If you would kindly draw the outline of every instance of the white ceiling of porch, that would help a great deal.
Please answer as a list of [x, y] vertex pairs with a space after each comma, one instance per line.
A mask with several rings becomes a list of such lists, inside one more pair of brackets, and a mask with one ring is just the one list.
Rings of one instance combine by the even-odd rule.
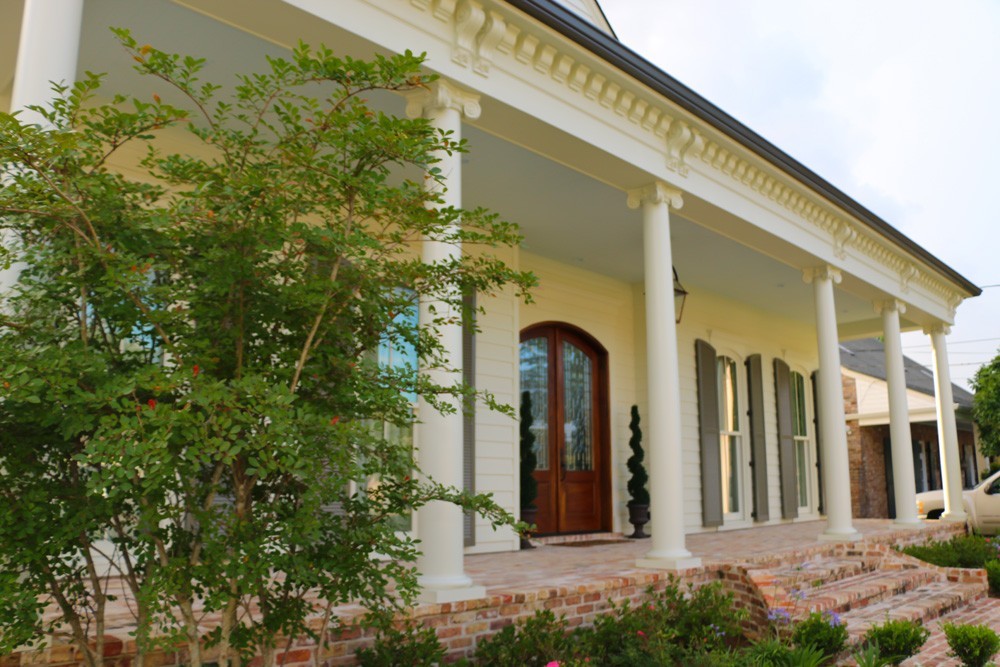
[[[496, 116], [505, 118], [502, 126], [483, 124], [490, 132], [468, 126], [464, 129], [472, 151], [464, 158], [464, 198], [467, 205], [488, 207], [523, 228], [526, 250], [631, 283], [642, 281], [641, 213], [627, 208], [625, 192], [584, 174], [601, 173], [616, 165], [565, 164], [503, 138], [530, 136], [531, 132], [519, 132], [533, 119], [518, 119], [516, 109], [496, 109]], [[286, 6], [263, 0], [245, 0], [233, 21], [246, 16], [244, 30], [219, 23], [168, 0], [88, 0], [85, 6], [85, 22], [79, 70], [108, 72], [108, 88], [147, 97], [163, 88], [132, 73], [130, 61], [116, 45], [106, 26], [129, 26], [140, 42], [149, 42], [162, 49], [207, 57], [206, 79], [222, 80], [263, 66], [263, 54], [282, 55], [288, 52], [278, 43], [290, 43], [300, 37], [314, 44], [325, 43], [342, 52], [365, 58], [375, 51], [370, 44]], [[714, 293], [784, 317], [812, 321], [813, 313], [812, 291], [793, 265], [805, 260], [780, 240], [766, 240], [767, 255], [714, 230], [730, 230], [743, 223], [730, 219], [707, 203], [691, 200], [672, 221], [674, 263], [685, 287]], [[840, 289], [836, 295], [841, 325], [854, 323], [859, 332], [875, 319], [870, 302]], [[9, 49], [0, 49], [0, 86], [13, 66]], [[192, 0], [207, 8], [233, 8], [233, 4], [210, 0]], [[401, 99], [384, 102], [395, 114], [404, 112]], [[13, 14], [14, 3], [0, 10], [0, 19]], [[565, 145], [576, 141], [567, 135], [559, 138]], [[484, 100], [484, 121], [491, 101]], [[542, 130], [560, 134], [556, 127]]]

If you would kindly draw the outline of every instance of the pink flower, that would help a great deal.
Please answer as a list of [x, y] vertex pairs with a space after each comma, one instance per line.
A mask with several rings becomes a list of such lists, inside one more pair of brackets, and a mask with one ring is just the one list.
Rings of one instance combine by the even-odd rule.
[[637, 635], [641, 637], [645, 637], [646, 636], [644, 632], [642, 630], [638, 630], [637, 633]]
[[547, 663], [545, 667], [560, 667], [560, 663], [557, 661], [549, 661], [551, 662]]

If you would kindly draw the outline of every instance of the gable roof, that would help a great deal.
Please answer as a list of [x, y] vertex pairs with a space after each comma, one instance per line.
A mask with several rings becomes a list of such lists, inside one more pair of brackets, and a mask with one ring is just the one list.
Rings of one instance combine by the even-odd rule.
[[[885, 362], [884, 343], [875, 338], [841, 342], [841, 365], [849, 370], [882, 380], [887, 380]], [[904, 370], [907, 388], [931, 396], [935, 395], [933, 371], [904, 355]], [[962, 409], [972, 409], [973, 394], [953, 383], [952, 385], [954, 402]]]
[[613, 30], [597, 0], [552, 0], [580, 16], [594, 25], [599, 29], [617, 39]]
[[644, 84], [725, 135], [747, 147], [854, 217], [877, 233], [897, 244], [947, 278], [971, 296], [981, 295], [981, 289], [921, 246], [795, 159], [727, 113], [617, 40], [613, 33], [605, 32], [559, 2], [579, 4], [585, 0], [504, 0], [509, 4], [525, 13]]

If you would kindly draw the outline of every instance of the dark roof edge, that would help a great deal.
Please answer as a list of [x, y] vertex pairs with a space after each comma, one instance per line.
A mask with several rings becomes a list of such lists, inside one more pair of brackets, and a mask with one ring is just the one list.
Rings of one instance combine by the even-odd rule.
[[859, 219], [876, 231], [892, 240], [945, 275], [973, 296], [981, 295], [982, 290], [938, 258], [802, 164], [691, 89], [615, 39], [566, 9], [547, 0], [505, 0], [510, 4], [563, 35], [658, 92], [718, 130], [753, 150], [827, 199]]

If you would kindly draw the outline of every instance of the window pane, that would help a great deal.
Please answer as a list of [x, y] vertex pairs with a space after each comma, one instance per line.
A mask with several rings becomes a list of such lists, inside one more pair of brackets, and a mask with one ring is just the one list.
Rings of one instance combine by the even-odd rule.
[[717, 376], [718, 380], [720, 429], [724, 432], [736, 432], [740, 431], [739, 407], [737, 391], [737, 367], [735, 361], [727, 357], [719, 357], [717, 361]]
[[740, 437], [731, 435], [721, 435], [721, 459], [722, 492], [724, 507], [724, 513], [734, 513], [740, 511], [740, 483], [739, 479], [740, 461], [739, 451], [740, 447]]
[[567, 471], [589, 471], [593, 469], [593, 413], [592, 366], [590, 358], [581, 350], [569, 342], [563, 341], [564, 402], [564, 466]]
[[796, 372], [792, 372], [790, 385], [793, 416], [793, 435], [802, 437], [807, 436], [806, 409], [804, 377]]
[[796, 440], [796, 453], [797, 475], [799, 503], [799, 507], [805, 507], [809, 505], [808, 471], [807, 448], [808, 442], [803, 440]]
[[[418, 361], [415, 348], [407, 342], [396, 338], [391, 340], [387, 337], [383, 337], [378, 346], [378, 362], [381, 367], [396, 369], [416, 369]], [[406, 329], [417, 329], [418, 310], [416, 305], [412, 305], [403, 309], [393, 318], [397, 325]], [[404, 395], [408, 401], [415, 404], [418, 396], [413, 392], [405, 392]]]
[[536, 470], [549, 470], [548, 432], [549, 416], [548, 376], [549, 372], [548, 339], [543, 337], [526, 340], [520, 344], [520, 382], [522, 391], [528, 391], [531, 397], [533, 422], [531, 430], [535, 437], [534, 447], [537, 460]]

